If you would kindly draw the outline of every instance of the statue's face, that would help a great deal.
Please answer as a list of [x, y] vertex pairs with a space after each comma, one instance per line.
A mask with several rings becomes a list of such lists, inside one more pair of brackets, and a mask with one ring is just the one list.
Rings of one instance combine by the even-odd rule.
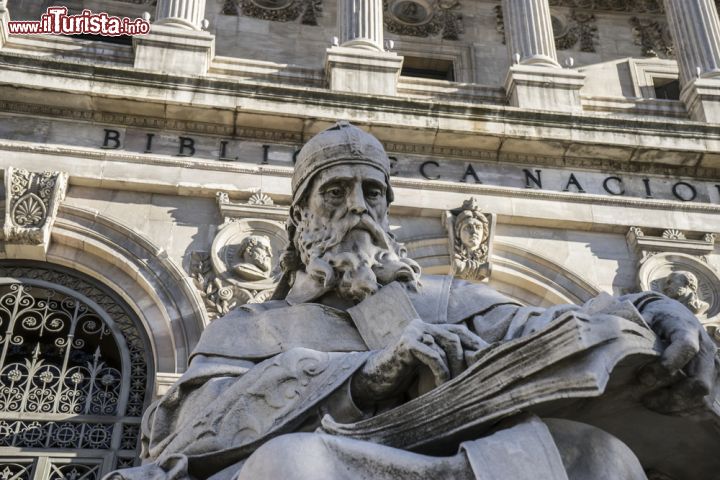
[[664, 290], [666, 294], [672, 297], [676, 297], [685, 295], [689, 293], [694, 293], [691, 283], [691, 280], [687, 274], [680, 272], [674, 272], [668, 278]]
[[387, 203], [385, 175], [379, 170], [368, 165], [337, 165], [321, 171], [315, 178], [307, 200], [307, 206], [312, 214], [328, 222], [332, 222], [347, 215], [361, 215], [366, 212], [376, 223], [383, 223], [388, 209]]
[[479, 249], [482, 243], [484, 232], [484, 226], [482, 222], [474, 218], [469, 218], [464, 223], [460, 230], [460, 239], [462, 244], [467, 248], [472, 251]]
[[271, 270], [272, 256], [271, 246], [261, 243], [259, 243], [246, 249], [243, 256], [243, 261], [254, 265], [263, 271], [267, 271]]

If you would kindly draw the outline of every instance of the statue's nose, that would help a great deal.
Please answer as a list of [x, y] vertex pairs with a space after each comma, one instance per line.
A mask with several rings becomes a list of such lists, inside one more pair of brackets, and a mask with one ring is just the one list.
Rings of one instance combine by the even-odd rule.
[[349, 211], [356, 214], [361, 215], [367, 212], [367, 204], [366, 206], [363, 190], [361, 185], [356, 184], [353, 188], [351, 193], [348, 198], [348, 207]]

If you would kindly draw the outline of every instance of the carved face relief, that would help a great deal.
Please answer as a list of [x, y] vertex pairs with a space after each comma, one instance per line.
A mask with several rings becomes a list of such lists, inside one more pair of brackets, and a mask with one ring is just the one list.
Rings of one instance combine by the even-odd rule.
[[461, 242], [468, 250], [473, 251], [480, 249], [484, 239], [484, 224], [476, 218], [468, 218], [460, 228], [460, 238]]
[[698, 292], [698, 279], [693, 273], [685, 271], [678, 271], [672, 273], [667, 277], [662, 291], [671, 298], [678, 300], [690, 309], [694, 313], [699, 315], [704, 313], [709, 309], [709, 304], [700, 299]]
[[240, 246], [238, 254], [240, 262], [232, 267], [238, 275], [244, 279], [249, 280], [259, 280], [269, 278], [272, 266], [272, 249], [270, 241], [267, 237], [259, 235], [253, 235], [244, 239]]

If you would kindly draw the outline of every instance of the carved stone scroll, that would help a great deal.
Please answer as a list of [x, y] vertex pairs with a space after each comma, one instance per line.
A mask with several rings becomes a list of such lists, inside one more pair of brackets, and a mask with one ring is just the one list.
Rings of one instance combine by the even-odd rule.
[[492, 244], [491, 240], [494, 233], [496, 218], [494, 214], [483, 213], [475, 197], [465, 201], [461, 208], [445, 212], [443, 223], [448, 232], [449, 246], [452, 257], [452, 271], [455, 276], [466, 279], [479, 281], [489, 277], [491, 270], [490, 260], [492, 251]]
[[6, 254], [11, 257], [35, 257], [46, 252], [50, 241], [50, 232], [56, 216], [59, 204], [64, 198], [66, 190], [68, 177], [67, 173], [47, 171], [43, 172], [33, 172], [23, 169], [8, 167], [5, 174], [5, 184], [6, 194], [4, 234]]

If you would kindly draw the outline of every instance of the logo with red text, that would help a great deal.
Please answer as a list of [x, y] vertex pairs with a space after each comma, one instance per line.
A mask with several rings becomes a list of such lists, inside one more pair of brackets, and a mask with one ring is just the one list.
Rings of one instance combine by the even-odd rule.
[[69, 15], [67, 7], [61, 6], [48, 7], [39, 21], [8, 21], [8, 30], [10, 34], [24, 35], [39, 34], [69, 35], [86, 34], [106, 36], [139, 35], [150, 33], [150, 24], [146, 19], [112, 16], [105, 12], [95, 13], [87, 9], [76, 15]]

